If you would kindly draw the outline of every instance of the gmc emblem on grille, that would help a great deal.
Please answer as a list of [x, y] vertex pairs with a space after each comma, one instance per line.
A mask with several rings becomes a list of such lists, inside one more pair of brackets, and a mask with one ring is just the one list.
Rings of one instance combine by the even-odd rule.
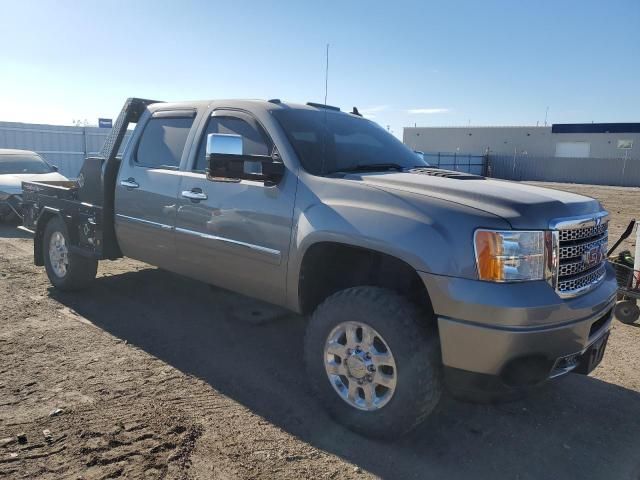
[[605, 255], [604, 250], [604, 245], [600, 245], [591, 248], [583, 253], [582, 259], [585, 264], [590, 267], [595, 265], [603, 261]]

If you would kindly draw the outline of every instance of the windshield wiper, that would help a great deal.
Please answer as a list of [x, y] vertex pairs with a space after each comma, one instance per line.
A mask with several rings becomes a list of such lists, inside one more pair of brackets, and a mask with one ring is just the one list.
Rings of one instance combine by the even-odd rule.
[[361, 164], [353, 167], [343, 168], [337, 169], [329, 173], [350, 172], [380, 171], [395, 170], [402, 171], [406, 169], [401, 165], [394, 163], [379, 163], [375, 164]]

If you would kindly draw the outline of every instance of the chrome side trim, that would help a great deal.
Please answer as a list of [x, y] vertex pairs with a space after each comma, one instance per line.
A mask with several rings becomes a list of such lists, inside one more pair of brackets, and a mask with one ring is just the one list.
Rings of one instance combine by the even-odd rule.
[[280, 260], [281, 252], [278, 250], [241, 241], [200, 232], [177, 227], [175, 229], [177, 232], [200, 237], [205, 239], [217, 241], [247, 248], [259, 252], [268, 254]]
[[116, 217], [134, 222], [152, 226], [166, 230], [173, 230], [173, 226], [169, 225], [135, 217], [133, 217], [121, 214], [116, 214]]
[[176, 227], [161, 223], [121, 214], [116, 214], [116, 217], [137, 223], [148, 225], [166, 230], [172, 230], [177, 232], [195, 236], [202, 238], [226, 243], [247, 248], [259, 252], [268, 254], [279, 260], [281, 256], [281, 251], [262, 246], [228, 238], [204, 233], [192, 230]]

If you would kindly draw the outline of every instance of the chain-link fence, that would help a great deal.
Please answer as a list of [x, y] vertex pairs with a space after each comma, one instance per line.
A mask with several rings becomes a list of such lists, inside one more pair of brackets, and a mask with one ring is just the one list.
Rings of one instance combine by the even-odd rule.
[[640, 158], [570, 158], [544, 157], [524, 155], [495, 155], [491, 154], [488, 157], [487, 176], [512, 180], [559, 182], [573, 183], [640, 187]]

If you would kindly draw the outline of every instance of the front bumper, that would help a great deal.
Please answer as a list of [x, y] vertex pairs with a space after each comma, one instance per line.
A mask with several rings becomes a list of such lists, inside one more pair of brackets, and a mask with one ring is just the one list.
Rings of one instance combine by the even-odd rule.
[[500, 394], [529, 387], [578, 368], [582, 353], [591, 345], [607, 334], [610, 328], [617, 286], [613, 269], [608, 266], [606, 276], [602, 283], [588, 293], [576, 298], [563, 299], [545, 282], [500, 284], [427, 274], [421, 275], [432, 300], [434, 310], [437, 315], [445, 377], [451, 390], [460, 394], [479, 392]]

